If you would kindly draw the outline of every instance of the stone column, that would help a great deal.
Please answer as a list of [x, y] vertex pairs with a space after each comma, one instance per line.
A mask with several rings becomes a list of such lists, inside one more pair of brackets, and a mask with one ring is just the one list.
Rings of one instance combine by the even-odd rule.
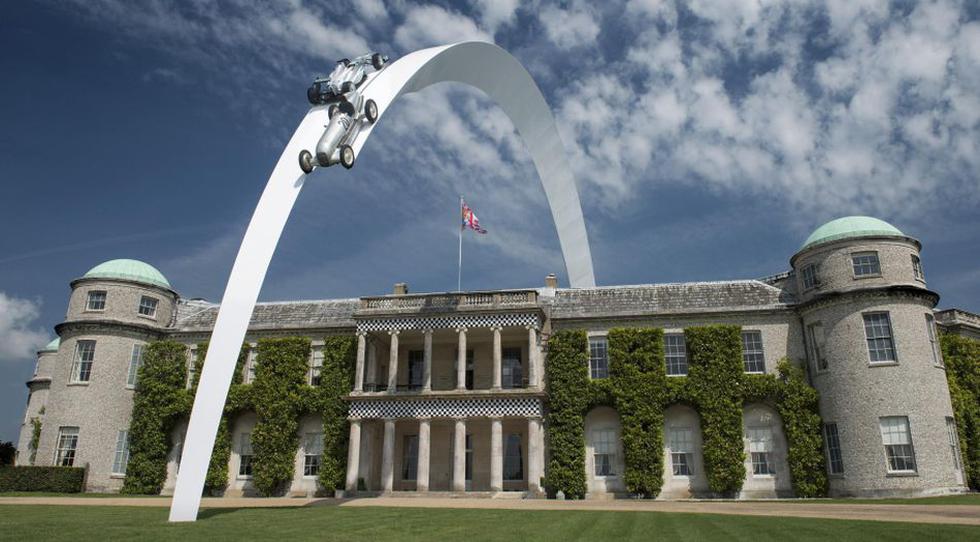
[[419, 421], [417, 480], [416, 490], [420, 492], [425, 492], [429, 490], [430, 454], [430, 438], [431, 431], [430, 426], [431, 422], [429, 418], [424, 418]]
[[492, 389], [497, 390], [501, 389], [502, 373], [502, 357], [501, 334], [501, 327], [497, 326], [497, 327], [492, 328], [493, 336], [493, 358], [492, 381]]
[[399, 330], [389, 331], [390, 339], [389, 364], [388, 367], [388, 392], [393, 392], [397, 390], [398, 358], [398, 342]]
[[503, 450], [502, 427], [502, 420], [494, 417], [491, 421], [491, 438], [490, 485], [491, 491], [503, 491]]
[[543, 475], [544, 455], [544, 443], [542, 425], [540, 417], [531, 417], [528, 421], [528, 490], [530, 494], [542, 494], [542, 489], [539, 481]]
[[360, 459], [361, 421], [358, 419], [350, 420], [349, 451], [348, 449], [347, 471], [345, 489], [351, 493], [357, 490], [357, 483], [359, 474], [358, 470]]
[[[365, 381], [372, 385], [377, 385], [377, 372], [378, 366], [376, 342], [368, 337], [367, 344], [367, 363], [366, 374]], [[376, 390], [376, 388], [372, 388], [372, 390]]]
[[424, 360], [423, 383], [423, 391], [427, 392], [431, 390], [431, 386], [432, 376], [431, 372], [432, 362], [432, 338], [433, 330], [427, 328], [424, 332]]
[[381, 474], [382, 491], [389, 494], [393, 489], [394, 470], [395, 428], [395, 419], [384, 419], [383, 452]]
[[359, 392], [363, 391], [364, 374], [366, 351], [366, 332], [357, 332], [357, 351], [355, 375], [354, 391]]
[[538, 358], [537, 353], [537, 327], [532, 325], [527, 327], [528, 331], [528, 383], [529, 387], [534, 388], [538, 387], [538, 371], [537, 362]]
[[464, 390], [466, 387], [466, 381], [467, 339], [466, 335], [467, 331], [466, 327], [461, 327], [456, 330], [458, 334], [457, 370], [457, 377], [456, 390]]
[[454, 436], [454, 454], [453, 469], [452, 490], [458, 492], [465, 492], [465, 478], [466, 420], [462, 418], [455, 419]]

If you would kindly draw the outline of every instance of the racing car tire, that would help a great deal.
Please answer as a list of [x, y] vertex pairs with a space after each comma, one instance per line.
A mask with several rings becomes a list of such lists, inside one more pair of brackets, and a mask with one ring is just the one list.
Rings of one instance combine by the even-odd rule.
[[339, 107], [335, 104], [333, 104], [329, 106], [328, 111], [328, 119], [332, 119], [339, 110]]
[[373, 67], [377, 70], [381, 70], [384, 65], [384, 61], [379, 53], [374, 53], [371, 58], [371, 62]]
[[307, 93], [308, 100], [312, 105], [316, 105], [320, 102], [320, 98], [319, 91], [315, 85], [308, 88]]
[[378, 118], [379, 114], [378, 106], [374, 100], [368, 99], [365, 103], [364, 108], [365, 116], [369, 122], [373, 124]]
[[299, 163], [302, 170], [306, 175], [312, 172], [314, 167], [312, 154], [307, 150], [302, 150], [299, 155]]
[[349, 81], [342, 83], [341, 90], [341, 92], [346, 94], [354, 90], [355, 88], [353, 82]]
[[355, 116], [356, 112], [353, 104], [345, 100], [340, 102], [338, 106], [337, 106], [339, 111], [348, 115], [353, 118]]
[[344, 144], [340, 149], [340, 162], [346, 169], [350, 169], [354, 166], [355, 155], [353, 149], [350, 144]]

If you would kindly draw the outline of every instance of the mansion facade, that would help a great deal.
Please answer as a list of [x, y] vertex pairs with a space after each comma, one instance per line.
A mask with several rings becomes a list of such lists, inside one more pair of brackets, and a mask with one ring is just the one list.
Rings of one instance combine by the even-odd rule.
[[[773, 373], [782, 358], [804, 367], [810, 384], [819, 392], [829, 489], [831, 496], [922, 495], [964, 491], [966, 484], [938, 336], [939, 329], [980, 338], [980, 316], [957, 310], [935, 311], [940, 296], [927, 288], [917, 241], [881, 220], [851, 216], [821, 225], [790, 260], [791, 270], [765, 279], [561, 289], [552, 274], [542, 288], [414, 295], [401, 283], [389, 295], [348, 299], [258, 303], [245, 339], [252, 344], [265, 337], [304, 336], [313, 339], [307, 383], [318, 385], [325, 336], [357, 335], [355, 383], [348, 396], [350, 437], [346, 482], [348, 492], [366, 494], [445, 492], [539, 496], [550, 450], [546, 424], [548, 336], [559, 330], [585, 330], [589, 337], [589, 377], [599, 380], [610, 376], [606, 333], [616, 327], [662, 327], [667, 377], [687, 375], [688, 363], [683, 328], [714, 324], [741, 325], [744, 371], [754, 374]], [[39, 352], [18, 446], [17, 464], [87, 466], [87, 491], [119, 491], [126, 472], [129, 427], [142, 352], [148, 342], [168, 338], [188, 345], [189, 374], [194, 369], [199, 343], [209, 340], [219, 305], [180, 297], [161, 272], [142, 262], [113, 259], [72, 282], [66, 320], [56, 326], [58, 338]], [[742, 408], [746, 476], [741, 498], [793, 496], [786, 438], [779, 412], [767, 403], [753, 403]], [[703, 466], [701, 421], [695, 408], [679, 403], [665, 410], [663, 499], [710, 495]], [[615, 408], [600, 405], [584, 417], [588, 498], [625, 495], [621, 423]], [[321, 419], [310, 414], [301, 419], [292, 494], [315, 494], [323, 444]], [[226, 495], [251, 495], [252, 433], [257, 415], [245, 412], [231, 420], [232, 447]], [[187, 420], [174, 428], [165, 493], [174, 489]], [[245, 385], [255, 378], [255, 347], [243, 370]]]

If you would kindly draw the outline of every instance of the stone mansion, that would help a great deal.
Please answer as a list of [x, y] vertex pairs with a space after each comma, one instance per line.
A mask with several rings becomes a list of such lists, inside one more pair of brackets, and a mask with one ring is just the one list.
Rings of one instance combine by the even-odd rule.
[[[938, 337], [939, 329], [980, 338], [980, 316], [955, 309], [935, 311], [940, 296], [927, 288], [918, 241], [881, 220], [847, 216], [818, 227], [789, 261], [791, 270], [764, 279], [568, 289], [550, 275], [542, 288], [416, 295], [398, 283], [390, 296], [260, 303], [253, 314], [247, 340], [284, 336], [311, 337], [308, 383], [318, 384], [324, 336], [357, 335], [356, 379], [349, 396], [350, 445], [347, 466], [347, 490], [367, 494], [440, 492], [539, 495], [550, 451], [545, 417], [549, 390], [546, 385], [548, 337], [556, 331], [574, 329], [588, 332], [590, 378], [608, 378], [607, 331], [622, 326], [663, 328], [667, 376], [688, 374], [685, 327], [712, 324], [741, 325], [744, 369], [748, 373], [772, 373], [782, 358], [804, 367], [809, 382], [818, 392], [830, 496], [926, 495], [966, 490], [955, 424]], [[214, 326], [218, 305], [201, 300], [181, 298], [163, 275], [147, 263], [117, 259], [99, 265], [72, 282], [65, 321], [55, 327], [58, 337], [39, 352], [18, 446], [17, 464], [87, 466], [87, 491], [118, 491], [126, 474], [130, 418], [144, 344], [165, 338], [188, 344], [190, 367]], [[744, 405], [743, 434], [746, 476], [741, 498], [792, 496], [786, 438], [780, 414], [769, 404]], [[701, 422], [697, 410], [677, 403], [664, 411], [664, 499], [708, 495], [703, 466]], [[598, 498], [625, 494], [620, 417], [614, 408], [602, 406], [584, 416], [587, 497]], [[315, 493], [322, 446], [320, 418], [306, 415], [301, 421], [291, 493]], [[252, 431], [257, 416], [247, 412], [232, 419], [228, 495], [251, 494]], [[173, 491], [187, 420], [174, 428], [165, 492]], [[243, 371], [246, 385], [255, 375], [254, 350]], [[28, 454], [36, 425], [42, 428], [33, 453]]]

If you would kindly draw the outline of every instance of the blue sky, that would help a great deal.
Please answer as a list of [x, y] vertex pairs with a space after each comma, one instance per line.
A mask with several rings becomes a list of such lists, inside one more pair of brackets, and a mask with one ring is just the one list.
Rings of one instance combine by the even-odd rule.
[[[277, 1], [264, 3], [90, 0], [10, 4], [0, 19], [0, 204], [0, 440], [16, 439], [36, 347], [49, 341], [66, 308], [69, 281], [102, 261], [120, 257], [143, 259], [159, 268], [182, 295], [218, 301], [244, 228], [274, 162], [307, 107], [305, 89], [314, 74], [328, 72], [336, 58], [377, 50], [396, 57], [419, 48], [468, 39], [495, 41], [528, 66], [553, 109], [577, 176], [600, 285], [751, 278], [782, 272], [807, 233], [825, 221], [848, 214], [877, 215], [924, 242], [923, 259], [929, 285], [943, 296], [941, 304], [980, 312], [980, 7], [970, 2], [883, 2], [850, 0], [778, 2], [726, 1], [530, 2], [474, 0], [459, 3]], [[463, 289], [539, 286], [550, 271], [564, 277], [557, 240], [540, 183], [508, 120], [478, 92], [456, 85], [440, 85], [407, 97], [389, 111], [352, 170], [315, 174], [302, 193], [266, 279], [263, 300], [341, 297], [386, 293], [394, 282], [407, 281], [413, 291], [443, 291], [455, 288], [457, 195], [464, 193], [490, 234], [465, 238]]]

